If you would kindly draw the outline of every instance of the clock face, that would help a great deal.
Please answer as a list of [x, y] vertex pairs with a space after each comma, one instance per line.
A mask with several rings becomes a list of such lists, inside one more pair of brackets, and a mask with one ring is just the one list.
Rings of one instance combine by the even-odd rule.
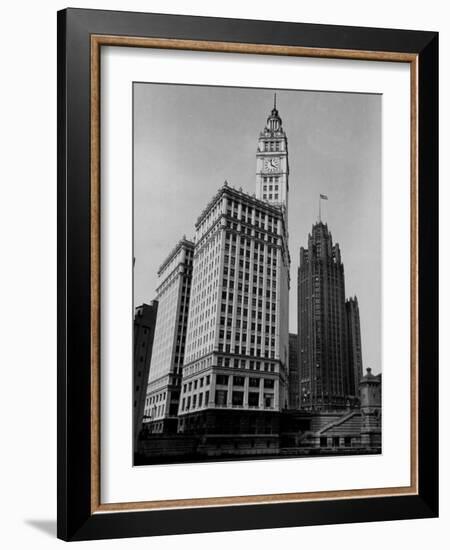
[[278, 158], [269, 158], [264, 160], [264, 170], [270, 172], [275, 172], [279, 170], [280, 168], [280, 159]]

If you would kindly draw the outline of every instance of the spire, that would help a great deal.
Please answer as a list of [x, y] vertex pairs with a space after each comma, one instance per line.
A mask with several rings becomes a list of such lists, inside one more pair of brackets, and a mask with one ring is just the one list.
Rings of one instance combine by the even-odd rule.
[[272, 132], [282, 130], [282, 121], [280, 117], [277, 108], [276, 99], [276, 93], [274, 93], [273, 108], [270, 115], [267, 120], [267, 122], [266, 129]]

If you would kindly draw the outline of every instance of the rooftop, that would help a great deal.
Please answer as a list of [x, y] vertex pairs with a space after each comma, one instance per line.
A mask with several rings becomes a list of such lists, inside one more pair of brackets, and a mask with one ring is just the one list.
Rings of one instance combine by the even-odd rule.
[[158, 277], [176, 255], [182, 248], [194, 249], [194, 243], [186, 238], [184, 235], [180, 240], [175, 246], [160, 266], [158, 270]]
[[209, 202], [196, 221], [195, 226], [197, 228], [220, 198], [225, 194], [229, 195], [236, 199], [245, 201], [255, 207], [264, 209], [269, 213], [273, 215], [280, 216], [282, 215], [282, 209], [280, 206], [274, 205], [266, 201], [256, 198], [255, 194], [250, 194], [242, 190], [242, 188], [237, 189], [229, 185], [229, 184], [226, 180]]

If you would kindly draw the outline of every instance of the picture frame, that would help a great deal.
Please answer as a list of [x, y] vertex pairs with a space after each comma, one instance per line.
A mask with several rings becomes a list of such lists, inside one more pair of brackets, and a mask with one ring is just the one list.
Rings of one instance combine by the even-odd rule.
[[[353, 27], [76, 9], [58, 11], [58, 537], [64, 540], [81, 540], [344, 523], [437, 517], [438, 513], [438, 106], [438, 34], [431, 32]], [[408, 64], [410, 68], [411, 193], [410, 197], [411, 287], [411, 463], [410, 486], [296, 493], [225, 496], [211, 498], [108, 503], [101, 503], [100, 370], [101, 253], [100, 248], [101, 189], [100, 110], [100, 51], [105, 46], [216, 52], [316, 58], [362, 60]]]

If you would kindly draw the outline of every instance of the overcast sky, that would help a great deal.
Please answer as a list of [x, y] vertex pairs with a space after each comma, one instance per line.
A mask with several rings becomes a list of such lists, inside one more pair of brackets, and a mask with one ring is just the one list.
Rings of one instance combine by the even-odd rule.
[[307, 246], [308, 234], [317, 218], [319, 193], [328, 195], [329, 201], [322, 201], [322, 219], [327, 222], [334, 241], [339, 243], [345, 270], [346, 296], [357, 295], [360, 309], [363, 363], [378, 373], [381, 368], [381, 95], [362, 94], [134, 83], [134, 253], [136, 260], [134, 271], [134, 305], [155, 299], [158, 267], [182, 236], [193, 237], [195, 220], [226, 178], [231, 186], [255, 193], [256, 152], [257, 140], [273, 105], [273, 92], [277, 91], [277, 105], [288, 139], [290, 171], [289, 221], [289, 244], [291, 256], [290, 332], [297, 332], [297, 273], [300, 246]]

